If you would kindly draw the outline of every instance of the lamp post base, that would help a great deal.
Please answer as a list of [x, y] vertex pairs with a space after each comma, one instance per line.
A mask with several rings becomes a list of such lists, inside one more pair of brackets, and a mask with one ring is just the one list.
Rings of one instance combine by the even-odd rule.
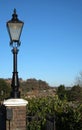
[[13, 92], [12, 90], [10, 97], [13, 98], [20, 98], [20, 92], [19, 91], [17, 92]]

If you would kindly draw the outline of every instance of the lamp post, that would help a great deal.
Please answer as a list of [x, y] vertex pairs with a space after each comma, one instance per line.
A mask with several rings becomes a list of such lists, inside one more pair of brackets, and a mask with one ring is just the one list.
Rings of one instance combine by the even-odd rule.
[[19, 83], [18, 73], [17, 68], [17, 55], [19, 50], [18, 49], [19, 45], [20, 47], [20, 38], [22, 30], [24, 23], [18, 19], [18, 15], [16, 13], [16, 9], [14, 9], [14, 13], [12, 15], [12, 19], [7, 22], [7, 27], [10, 38], [10, 45], [11, 45], [13, 49], [12, 48], [13, 58], [13, 74], [11, 84], [12, 89], [11, 93], [10, 97], [11, 95], [11, 98], [20, 98]]

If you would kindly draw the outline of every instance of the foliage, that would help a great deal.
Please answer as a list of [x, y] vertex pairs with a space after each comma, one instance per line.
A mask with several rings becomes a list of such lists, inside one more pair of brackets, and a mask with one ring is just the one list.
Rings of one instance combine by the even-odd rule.
[[34, 125], [33, 126], [33, 130], [37, 130], [35, 129], [41, 130], [41, 128], [45, 126], [46, 120], [47, 115], [49, 114], [49, 115], [53, 114], [54, 115], [53, 107], [55, 106], [53, 106], [54, 104], [50, 102], [53, 102], [52, 97], [47, 97], [49, 98], [43, 98], [33, 99], [29, 100], [29, 103], [27, 107], [28, 118], [30, 116], [31, 117], [32, 115], [33, 121], [29, 122], [28, 123], [28, 127], [32, 128], [30, 127], [32, 127], [32, 122], [34, 124], [34, 121], [36, 121], [36, 125]]
[[[61, 130], [62, 127], [62, 130], [82, 130], [82, 103], [82, 87], [81, 87], [78, 85], [73, 86], [71, 89], [72, 90], [66, 90], [66, 89], [64, 85], [60, 85], [57, 90], [58, 97], [57, 95], [53, 97], [48, 97], [28, 99], [29, 104], [27, 106], [27, 120], [28, 118], [27, 124], [27, 128], [33, 130], [47, 130], [46, 127], [47, 121], [48, 119], [54, 121], [55, 118], [56, 126], [56, 130]], [[30, 90], [38, 89], [42, 90], [43, 88], [48, 90], [49, 86], [45, 81], [33, 79], [28, 79], [28, 80], [21, 82], [21, 87], [24, 91], [24, 94], [27, 91], [32, 91]], [[10, 93], [10, 86], [4, 79], [0, 79], [0, 100], [2, 100], [9, 97]], [[69, 101], [71, 102], [68, 102]]]
[[56, 124], [56, 128], [57, 130], [61, 130], [62, 127], [62, 130], [82, 130], [82, 124], [81, 126], [82, 118], [82, 106], [81, 104], [77, 104], [70, 102], [65, 101], [65, 100], [63, 101], [57, 98], [59, 97], [55, 96], [53, 99], [53, 97], [49, 97], [36, 99], [31, 99], [30, 98], [29, 103], [27, 107], [27, 114], [28, 118], [27, 127], [28, 129], [37, 130], [35, 129], [40, 130], [46, 130], [45, 125], [46, 127], [47, 119], [47, 118], [52, 117], [54, 119], [53, 117], [55, 117]]
[[82, 122], [81, 124], [82, 118], [82, 114], [79, 109], [80, 106], [76, 105], [78, 106], [73, 105], [75, 106], [71, 106], [68, 104], [64, 109], [63, 108], [61, 112], [57, 112], [56, 115], [56, 126], [57, 130], [61, 130], [61, 128], [64, 130], [82, 130], [82, 124], [81, 126]]
[[[65, 86], [64, 85], [60, 85], [57, 90], [58, 97], [57, 95], [53, 97], [48, 97], [28, 99], [29, 104], [27, 106], [27, 117], [28, 121], [27, 122], [27, 126], [28, 130], [47, 130], [46, 127], [47, 121], [48, 119], [54, 121], [55, 118], [56, 126], [56, 130], [61, 130], [62, 127], [62, 130], [82, 130], [82, 95], [82, 88], [78, 85], [73, 86], [71, 89], [72, 90], [66, 90]], [[48, 90], [49, 86], [45, 81], [33, 79], [28, 79], [28, 80], [21, 82], [21, 87], [23, 91], [24, 89], [24, 94], [27, 91], [32, 91], [30, 90], [38, 89], [42, 90], [43, 88]], [[9, 97], [10, 93], [10, 86], [4, 79], [0, 79], [0, 100], [2, 100]], [[68, 102], [69, 101], [71, 102]]]

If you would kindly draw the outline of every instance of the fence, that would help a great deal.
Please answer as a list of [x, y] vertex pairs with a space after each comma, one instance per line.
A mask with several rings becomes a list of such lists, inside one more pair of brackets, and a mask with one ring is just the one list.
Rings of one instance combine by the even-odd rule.
[[44, 130], [56, 130], [55, 125], [55, 116], [49, 116], [48, 114], [46, 121], [46, 129]]
[[6, 130], [6, 109], [4, 105], [0, 105], [0, 130]]
[[[40, 130], [56, 130], [55, 123], [55, 116], [49, 116], [49, 114], [46, 118], [46, 122], [43, 126], [40, 122]], [[27, 130], [32, 130], [32, 128], [30, 127], [28, 127], [28, 124], [32, 124], [32, 121], [33, 123], [36, 119], [36, 122], [40, 121], [40, 118], [32, 116], [27, 116], [27, 126]], [[33, 128], [33, 130], [36, 130], [38, 128]]]

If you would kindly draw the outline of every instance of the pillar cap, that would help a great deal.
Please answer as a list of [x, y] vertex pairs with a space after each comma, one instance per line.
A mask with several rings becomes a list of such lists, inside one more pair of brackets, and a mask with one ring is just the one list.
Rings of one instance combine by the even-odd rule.
[[28, 103], [29, 102], [23, 99], [6, 99], [8, 100], [4, 100], [3, 104], [6, 106], [26, 106]]

